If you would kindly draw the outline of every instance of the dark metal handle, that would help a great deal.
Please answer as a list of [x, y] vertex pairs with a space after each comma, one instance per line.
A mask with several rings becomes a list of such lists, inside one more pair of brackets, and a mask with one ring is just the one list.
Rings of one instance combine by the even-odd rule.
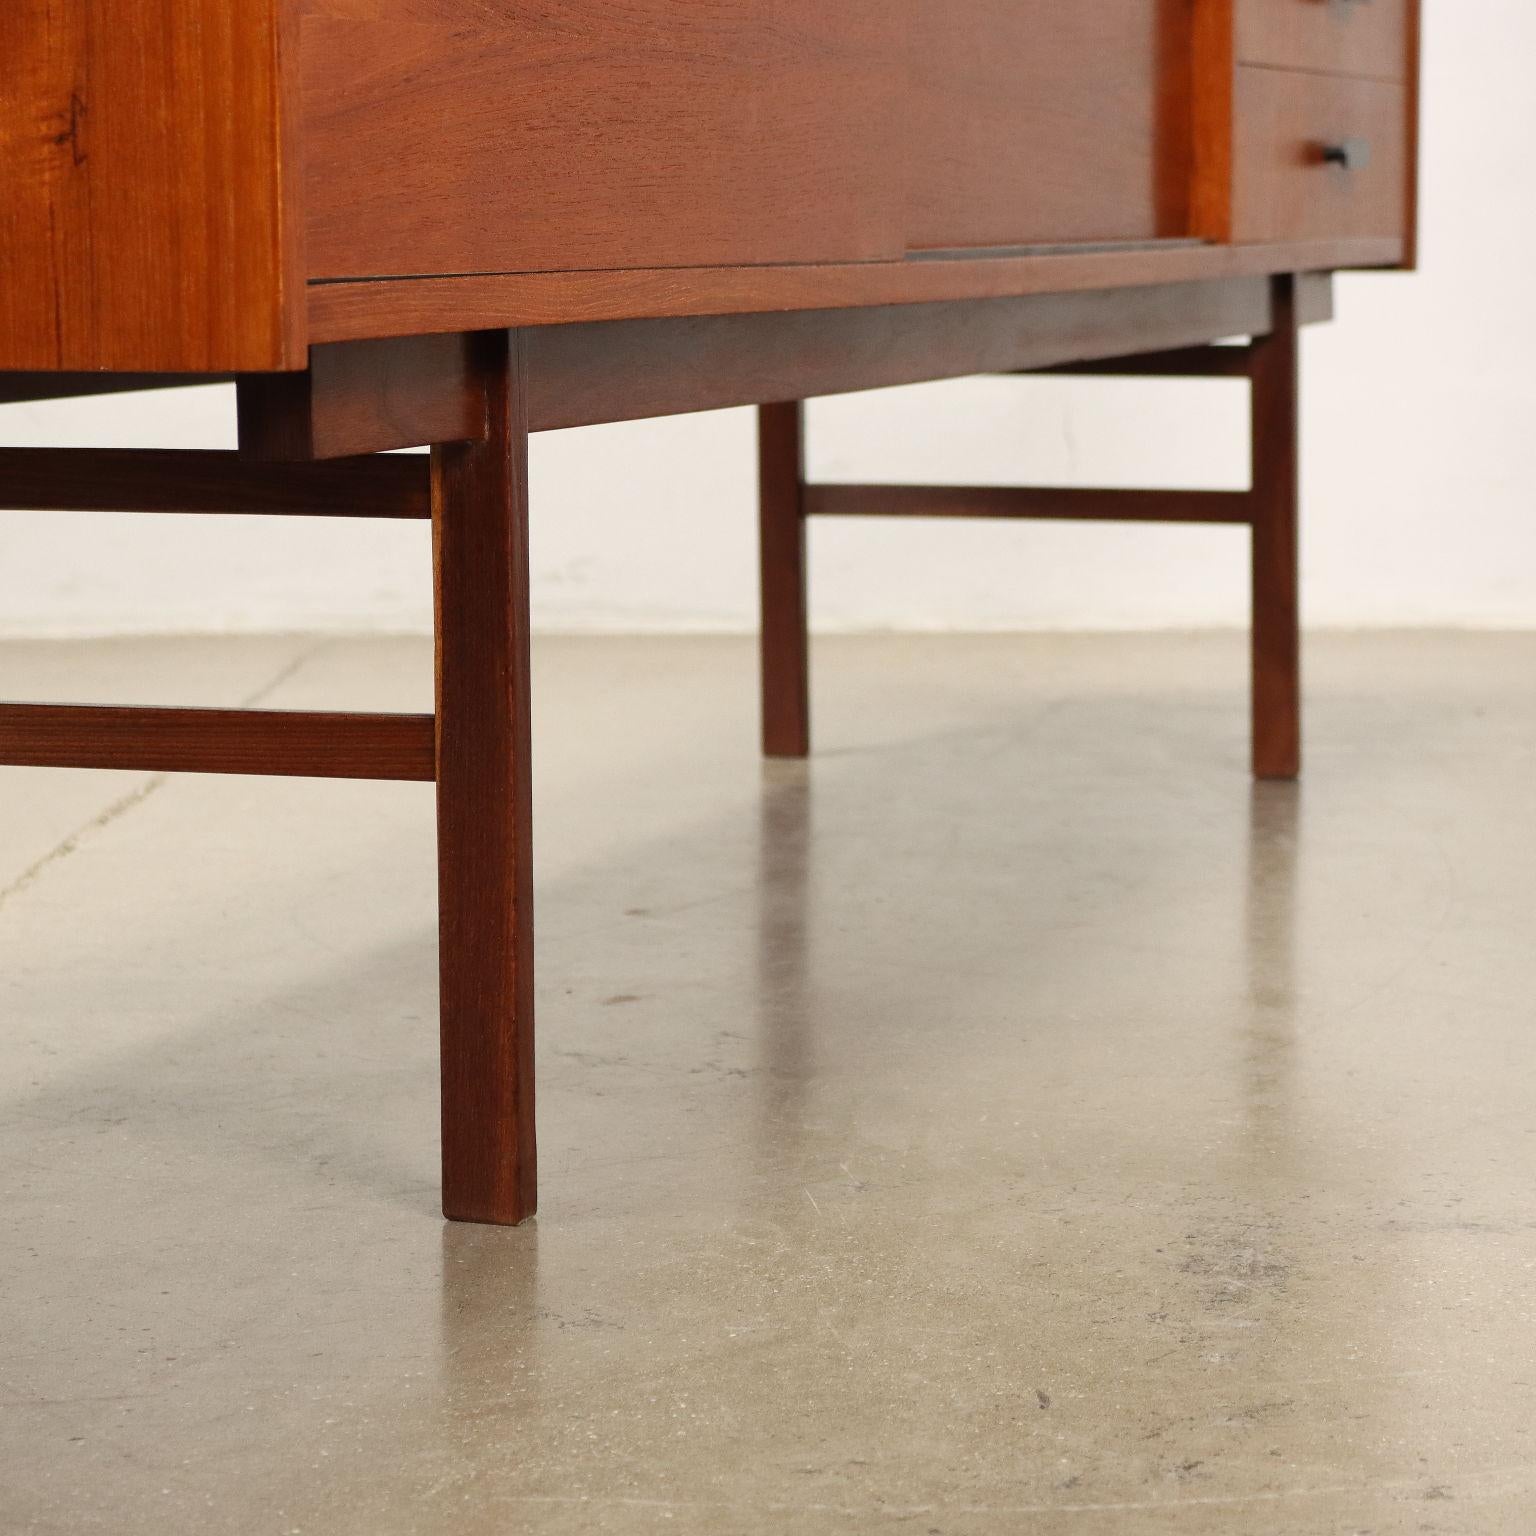
[[1357, 138], [1348, 138], [1340, 141], [1323, 144], [1321, 151], [1321, 157], [1324, 163], [1339, 166], [1347, 170], [1364, 170], [1370, 165], [1372, 156], [1371, 146], [1368, 140]]

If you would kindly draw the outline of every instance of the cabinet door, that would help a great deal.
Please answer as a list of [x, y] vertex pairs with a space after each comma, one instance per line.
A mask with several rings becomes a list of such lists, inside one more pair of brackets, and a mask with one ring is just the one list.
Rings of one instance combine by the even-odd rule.
[[1152, 239], [1188, 232], [1190, 0], [914, 0], [908, 242], [912, 250]]
[[888, 0], [304, 0], [302, 58], [309, 272], [315, 278], [863, 260], [901, 255], [904, 182], [897, 144], [906, 79], [905, 29]]

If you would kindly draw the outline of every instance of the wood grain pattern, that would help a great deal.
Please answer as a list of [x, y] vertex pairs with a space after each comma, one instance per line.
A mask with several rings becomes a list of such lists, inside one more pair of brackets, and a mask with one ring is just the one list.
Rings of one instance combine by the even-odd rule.
[[1142, 522], [1247, 525], [1253, 511], [1248, 493], [1234, 492], [1032, 487], [1028, 488], [836, 484], [819, 484], [805, 488], [806, 516]]
[[1062, 5], [1059, 0], [912, 0], [911, 94], [905, 115], [910, 171], [906, 243], [914, 249], [1147, 238], [1186, 234], [1188, 0], [1099, 0], [1093, 5]]
[[1252, 346], [1252, 491], [1254, 510], [1252, 560], [1253, 623], [1252, 644], [1253, 772], [1261, 779], [1294, 779], [1301, 770], [1301, 719], [1299, 517], [1299, 339], [1293, 279], [1274, 279], [1273, 329]]
[[485, 402], [488, 431], [484, 441], [435, 447], [432, 453], [436, 595], [443, 1188], [443, 1209], [449, 1220], [518, 1224], [537, 1208], [534, 1077], [533, 902], [526, 362], [519, 333], [495, 332], [475, 338], [472, 374]]
[[[1237, 71], [1232, 236], [1236, 241], [1374, 236], [1407, 237], [1406, 94], [1402, 85], [1244, 67]], [[1370, 165], [1350, 170], [1322, 162], [1322, 147], [1349, 139], [1364, 140], [1370, 147]]]
[[767, 403], [759, 410], [760, 568], [761, 608], [760, 655], [763, 752], [769, 758], [803, 758], [810, 752], [808, 594], [805, 507], [805, 408], [801, 401]]
[[0, 118], [0, 273], [0, 367], [11, 369], [101, 369], [229, 372], [289, 367], [302, 357], [302, 268], [284, 220], [284, 177], [291, 153], [282, 122], [282, 50], [286, 39], [278, 0], [214, 6], [205, 0], [7, 0], [0, 26], [6, 88]]
[[840, 264], [670, 271], [519, 273], [378, 282], [316, 284], [310, 291], [310, 324], [315, 342], [505, 326], [541, 327], [569, 323], [916, 304], [1206, 282], [1236, 277], [1395, 266], [1404, 256], [1401, 237], [1225, 246], [1170, 244], [1157, 248]]
[[[1193, 70], [1190, 218], [1191, 233], [1225, 246], [1231, 240], [1235, 93], [1234, 42], [1234, 0], [1193, 0], [1191, 42]], [[1294, 270], [1299, 264], [1285, 264]]]
[[1239, 63], [1399, 81], [1406, 79], [1409, 55], [1407, 0], [1262, 0], [1236, 0], [1235, 53]]
[[233, 452], [204, 450], [0, 449], [0, 507], [10, 510], [404, 518], [430, 517], [430, 482], [427, 461], [423, 457], [381, 456], [308, 465], [270, 465], [247, 462]]
[[930, 305], [856, 308], [824, 313], [765, 314], [540, 328], [526, 333], [530, 370], [530, 420], [536, 430], [816, 396], [1201, 344], [1224, 337], [1254, 334], [1269, 328], [1269, 284], [1262, 278], [1220, 282]]
[[311, 349], [309, 369], [302, 373], [246, 375], [237, 384], [240, 452], [252, 458], [296, 461], [333, 459], [483, 437], [486, 429], [484, 393], [471, 386], [468, 336], [449, 334], [317, 346]]
[[903, 25], [880, 0], [481, 0], [469, 8], [454, 0], [311, 0], [303, 25], [310, 273], [315, 277], [851, 260], [898, 255], [903, 245], [898, 111], [905, 67]]
[[434, 729], [431, 716], [265, 711], [0, 704], [0, 762], [6, 765], [431, 782], [435, 773]]

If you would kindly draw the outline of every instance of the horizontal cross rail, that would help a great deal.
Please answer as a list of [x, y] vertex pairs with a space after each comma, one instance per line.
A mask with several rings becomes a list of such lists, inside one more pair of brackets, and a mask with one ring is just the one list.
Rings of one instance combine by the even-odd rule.
[[959, 518], [1141, 522], [1247, 525], [1252, 521], [1253, 499], [1250, 492], [918, 486], [823, 484], [803, 488], [805, 516]]
[[425, 456], [377, 455], [309, 463], [255, 463], [232, 451], [0, 448], [0, 509], [427, 519], [431, 516], [429, 463]]
[[436, 778], [435, 725], [433, 716], [62, 705], [0, 704], [0, 765], [430, 782]]

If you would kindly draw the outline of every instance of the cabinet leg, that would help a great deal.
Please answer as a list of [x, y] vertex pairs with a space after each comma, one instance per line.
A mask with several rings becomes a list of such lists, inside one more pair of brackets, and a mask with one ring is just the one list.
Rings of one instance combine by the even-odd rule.
[[761, 579], [762, 750], [771, 758], [801, 758], [810, 751], [806, 533], [803, 495], [805, 474], [803, 401], [761, 406], [759, 416]]
[[1295, 277], [1274, 278], [1273, 333], [1255, 342], [1251, 366], [1255, 513], [1252, 534], [1252, 746], [1254, 775], [1261, 779], [1295, 779], [1301, 768], [1299, 562], [1299, 333]]
[[530, 672], [526, 370], [520, 333], [491, 332], [475, 338], [475, 386], [484, 391], [489, 426], [485, 441], [437, 446], [432, 453], [437, 679], [438, 850], [439, 858], [443, 1209], [452, 1220], [514, 1225], [536, 1209], [534, 1094], [533, 894], [531, 849]]

